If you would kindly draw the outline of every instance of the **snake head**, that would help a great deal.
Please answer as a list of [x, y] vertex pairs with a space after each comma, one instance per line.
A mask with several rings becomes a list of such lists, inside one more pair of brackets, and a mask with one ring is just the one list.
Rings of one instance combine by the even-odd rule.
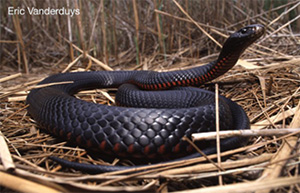
[[263, 25], [259, 24], [252, 24], [254, 25], [249, 25], [241, 29], [230, 35], [230, 36], [226, 41], [223, 46], [220, 56], [220, 58], [225, 57], [223, 56], [233, 55], [237, 58], [243, 53], [245, 49], [262, 36], [265, 32], [265, 28]]
[[232, 41], [236, 41], [234, 40], [237, 39], [237, 41], [246, 42], [250, 45], [251, 44], [259, 38], [265, 33], [265, 28], [263, 25], [259, 24], [252, 24], [254, 25], [249, 25], [241, 29], [234, 33], [230, 36], [230, 39], [232, 39]]

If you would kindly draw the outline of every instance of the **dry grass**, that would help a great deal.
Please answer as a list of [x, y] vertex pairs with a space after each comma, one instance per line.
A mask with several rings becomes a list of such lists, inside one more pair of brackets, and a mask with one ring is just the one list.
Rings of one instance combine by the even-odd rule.
[[[85, 150], [55, 138], [41, 130], [27, 113], [25, 99], [28, 92], [43, 78], [54, 73], [76, 70], [136, 70], [145, 69], [161, 71], [190, 68], [215, 59], [219, 50], [218, 43], [222, 44], [229, 33], [249, 23], [261, 23], [267, 26], [267, 32], [263, 39], [246, 51], [238, 65], [221, 77], [206, 85], [211, 91], [218, 82], [220, 94], [232, 99], [243, 107], [250, 118], [252, 130], [289, 128], [300, 128], [300, 52], [299, 47], [300, 35], [292, 31], [299, 31], [300, 25], [299, 20], [294, 19], [299, 15], [300, 5], [299, 1], [288, 1], [277, 6], [273, 1], [204, 1], [200, 3], [192, 1], [103, 1], [78, 1], [77, 5], [72, 1], [45, 1], [25, 0], [13, 2], [18, 6], [57, 7], [78, 6], [81, 10], [81, 17], [53, 16], [26, 16], [12, 17], [7, 15], [7, 7], [12, 5], [10, 1], [3, 1], [1, 6], [3, 19], [1, 23], [0, 106], [0, 187], [5, 191], [15, 190], [19, 192], [50, 191], [106, 191], [170, 192], [174, 191], [217, 192], [249, 191], [266, 192], [271, 189], [275, 192], [300, 192], [299, 161], [299, 131], [281, 136], [253, 136], [247, 146], [220, 154], [228, 158], [219, 164], [209, 162], [203, 157], [192, 160], [149, 166], [146, 170], [140, 169], [135, 173], [129, 174], [124, 171], [95, 175], [88, 175], [69, 169], [65, 169], [46, 158], [50, 155], [61, 156], [73, 161], [97, 164], [106, 164], [101, 159], [92, 157]], [[114, 89], [83, 91], [76, 95], [85, 100], [109, 105], [114, 97]], [[113, 163], [129, 164], [127, 161], [115, 159]], [[211, 155], [207, 157], [214, 160], [219, 155]], [[226, 186], [220, 187], [220, 180]]]

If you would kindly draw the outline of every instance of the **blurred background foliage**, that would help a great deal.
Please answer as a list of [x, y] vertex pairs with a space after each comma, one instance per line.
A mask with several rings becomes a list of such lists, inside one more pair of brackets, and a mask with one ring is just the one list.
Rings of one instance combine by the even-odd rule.
[[[1, 60], [0, 69], [6, 66], [14, 67], [19, 70], [24, 70], [23, 63], [28, 63], [27, 71], [36, 66], [51, 66], [63, 60], [70, 62], [74, 60], [74, 55], [78, 55], [78, 51], [73, 50], [68, 41], [73, 43], [94, 57], [111, 66], [130, 63], [140, 64], [144, 56], [156, 54], [164, 56], [189, 48], [182, 56], [193, 58], [202, 57], [217, 52], [220, 48], [187, 19], [186, 15], [178, 8], [172, 0], [92, 0], [88, 1], [80, 0], [44, 0], [1, 0], [1, 22], [0, 26], [1, 38], [1, 44], [0, 48]], [[297, 17], [300, 11], [299, 1], [290, 0], [177, 0], [183, 9], [206, 31], [221, 43], [226, 39], [218, 33], [228, 34], [248, 24], [259, 23], [266, 25], [270, 29], [275, 29]], [[20, 9], [34, 8], [45, 9], [49, 7], [55, 9], [80, 9], [80, 16], [56, 15], [30, 15], [27, 11], [26, 15], [8, 15], [8, 7], [13, 7]], [[290, 32], [299, 33], [300, 29], [300, 19], [296, 19], [288, 25]], [[273, 22], [280, 15], [279, 19]]]

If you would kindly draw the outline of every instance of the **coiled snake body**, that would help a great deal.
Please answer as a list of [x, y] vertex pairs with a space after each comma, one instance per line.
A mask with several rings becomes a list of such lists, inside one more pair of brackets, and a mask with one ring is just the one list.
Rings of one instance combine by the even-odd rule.
[[[215, 131], [215, 110], [214, 93], [201, 89], [189, 87], [182, 88], [177, 86], [198, 86], [227, 72], [237, 61], [242, 52], [264, 33], [264, 27], [258, 24], [247, 26], [234, 33], [227, 39], [217, 60], [206, 65], [186, 70], [166, 72], [140, 71], [118, 71], [108, 72], [104, 71], [68, 73], [53, 75], [43, 80], [40, 84], [68, 81], [72, 81], [72, 84], [60, 84], [32, 90], [27, 97], [28, 111], [38, 124], [52, 133], [87, 148], [103, 153], [107, 153], [129, 158], [142, 158], [179, 157], [191, 153], [193, 149], [186, 141], [182, 140], [183, 136], [190, 137], [193, 132]], [[227, 98], [220, 96], [220, 129], [249, 129], [249, 120], [241, 107]], [[81, 90], [97, 88], [120, 87], [116, 99], [116, 100], [127, 107], [109, 106], [87, 102], [71, 96]], [[128, 168], [120, 166], [102, 166], [84, 165], [55, 158], [51, 158], [64, 165], [86, 171], [91, 173], [95, 173], [118, 170]], [[234, 148], [242, 145], [245, 140], [235, 137], [221, 141], [222, 150]], [[206, 153], [215, 153], [215, 146], [206, 142], [201, 142], [197, 145]], [[165, 90], [163, 91], [141, 91], [137, 87], [147, 90]], [[189, 157], [198, 156], [193, 154]], [[129, 82], [134, 84], [124, 84]]]

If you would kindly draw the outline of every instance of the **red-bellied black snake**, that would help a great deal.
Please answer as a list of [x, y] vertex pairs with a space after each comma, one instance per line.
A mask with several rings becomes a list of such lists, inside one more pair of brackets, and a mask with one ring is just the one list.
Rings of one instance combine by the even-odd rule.
[[[215, 130], [215, 93], [197, 88], [184, 86], [198, 86], [223, 74], [233, 67], [245, 49], [261, 36], [265, 30], [262, 25], [256, 24], [247, 26], [232, 34], [226, 41], [217, 60], [202, 66], [184, 70], [165, 72], [143, 71], [102, 71], [67, 73], [57, 74], [44, 79], [40, 84], [68, 81], [72, 81], [72, 84], [60, 84], [32, 90], [27, 97], [28, 111], [41, 127], [58, 136], [92, 150], [128, 158], [144, 158], [177, 157], [189, 154], [194, 150], [186, 141], [182, 140], [183, 136], [190, 137], [192, 133], [210, 131]], [[227, 98], [220, 96], [219, 113], [221, 130], [236, 129], [249, 129], [249, 118], [241, 107]], [[84, 101], [71, 96], [81, 90], [108, 87], [120, 87], [116, 99], [120, 104], [131, 107], [108, 106]], [[53, 159], [66, 166], [83, 170], [90, 173], [95, 173], [125, 169], [129, 167], [115, 166], [105, 166], [73, 163], [53, 157]], [[226, 150], [240, 146], [246, 141], [238, 137], [233, 137], [221, 141], [221, 149]], [[215, 146], [206, 142], [199, 142], [198, 147], [207, 153], [215, 153]], [[160, 90], [158, 91], [144, 91], [146, 90]]]

